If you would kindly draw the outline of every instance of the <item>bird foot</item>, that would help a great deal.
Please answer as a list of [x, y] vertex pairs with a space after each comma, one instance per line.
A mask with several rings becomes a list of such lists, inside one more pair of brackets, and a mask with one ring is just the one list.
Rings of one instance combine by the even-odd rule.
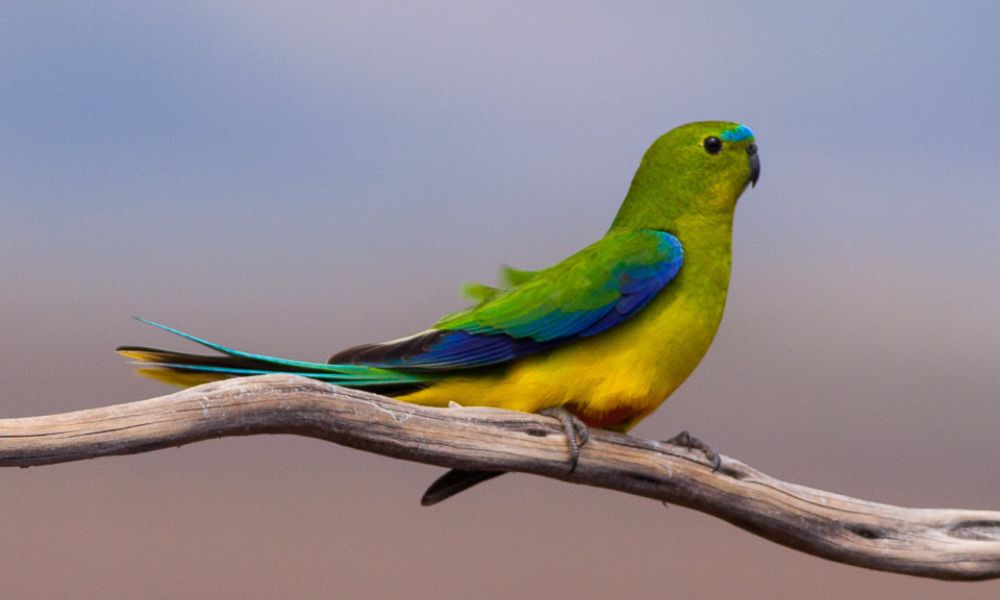
[[712, 467], [713, 472], [718, 471], [721, 465], [721, 458], [719, 454], [713, 450], [704, 442], [686, 431], [682, 432], [666, 441], [664, 443], [701, 451], [710, 462]]
[[570, 453], [570, 466], [569, 475], [574, 472], [578, 464], [580, 448], [589, 441], [589, 430], [588, 426], [572, 413], [563, 407], [554, 407], [549, 409], [541, 410], [538, 414], [555, 418], [559, 420], [566, 435]]

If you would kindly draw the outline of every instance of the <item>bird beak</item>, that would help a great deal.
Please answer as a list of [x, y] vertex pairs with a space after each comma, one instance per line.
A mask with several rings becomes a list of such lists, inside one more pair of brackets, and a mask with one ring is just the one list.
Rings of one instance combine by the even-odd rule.
[[760, 171], [760, 163], [756, 144], [752, 143], [747, 146], [747, 151], [750, 167], [749, 182], [753, 188], [754, 187], [759, 177]]

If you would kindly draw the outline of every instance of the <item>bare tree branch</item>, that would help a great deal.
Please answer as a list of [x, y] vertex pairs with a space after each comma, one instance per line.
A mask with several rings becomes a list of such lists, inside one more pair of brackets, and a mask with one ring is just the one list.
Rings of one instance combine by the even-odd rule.
[[721, 470], [713, 473], [702, 455], [678, 447], [602, 431], [594, 431], [573, 474], [567, 474], [567, 446], [562, 430], [555, 419], [531, 414], [484, 408], [433, 409], [407, 404], [373, 394], [341, 388], [299, 377], [275, 375], [227, 380], [195, 387], [167, 396], [106, 407], [40, 417], [0, 419], [0, 466], [25, 467], [147, 451], [224, 436], [281, 433], [307, 436], [389, 456], [454, 468], [524, 472], [625, 492], [691, 508], [719, 517], [759, 536], [814, 555], [856, 566], [942, 579], [969, 580], [1000, 578], [1000, 512], [944, 509], [912, 509], [870, 502], [779, 481], [734, 459], [723, 457]]

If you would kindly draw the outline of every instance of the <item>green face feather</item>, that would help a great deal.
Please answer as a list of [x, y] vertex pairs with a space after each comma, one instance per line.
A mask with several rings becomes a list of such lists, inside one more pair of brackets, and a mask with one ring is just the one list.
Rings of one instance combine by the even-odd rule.
[[716, 121], [690, 123], [672, 130], [655, 141], [643, 157], [624, 202], [613, 224], [612, 229], [627, 229], [648, 228], [673, 231], [679, 222], [696, 215], [731, 214], [738, 198], [748, 184], [755, 183], [759, 169], [754, 136], [749, 128], [737, 123]]

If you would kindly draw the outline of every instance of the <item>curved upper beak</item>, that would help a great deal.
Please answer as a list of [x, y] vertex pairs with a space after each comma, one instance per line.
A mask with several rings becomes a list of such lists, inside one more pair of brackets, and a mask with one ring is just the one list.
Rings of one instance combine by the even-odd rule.
[[749, 160], [750, 169], [749, 182], [753, 188], [754, 187], [759, 177], [760, 171], [760, 164], [756, 143], [752, 143], [747, 146], [747, 152]]

